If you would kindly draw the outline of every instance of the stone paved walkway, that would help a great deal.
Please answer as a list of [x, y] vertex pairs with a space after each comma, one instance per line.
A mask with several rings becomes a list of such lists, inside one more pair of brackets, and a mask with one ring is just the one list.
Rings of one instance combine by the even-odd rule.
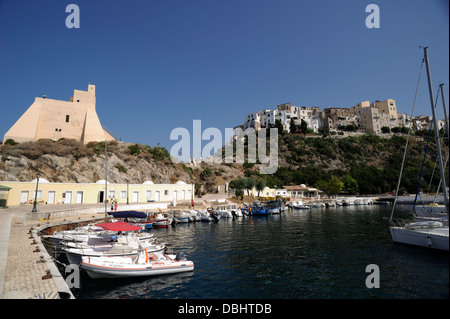
[[33, 252], [38, 249], [36, 244], [32, 244], [33, 240], [29, 233], [30, 226], [22, 226], [22, 220], [17, 216], [13, 216], [11, 222], [11, 228], [9, 242], [9, 246], [2, 298], [8, 299], [13, 298], [15, 299], [30, 298], [37, 295], [57, 291], [57, 287], [52, 279], [42, 279], [46, 274], [48, 264], [40, 262], [41, 252]]
[[[52, 219], [48, 221], [32, 220], [32, 205], [15, 206], [5, 209], [0, 209], [0, 299], [20, 299], [58, 297], [58, 292], [70, 291], [61, 275], [48, 254], [42, 244], [32, 244], [34, 240], [39, 240], [36, 234], [36, 228], [44, 225], [48, 222], [54, 224], [60, 224], [72, 221], [87, 220], [93, 217], [100, 218], [104, 215], [103, 204], [93, 205], [74, 204], [76, 205], [38, 205], [39, 216], [51, 216], [47, 213], [59, 213], [66, 210], [71, 213], [66, 216]], [[196, 208], [209, 206], [207, 201], [196, 199]], [[86, 213], [71, 215], [75, 210], [90, 211]], [[47, 274], [47, 270], [51, 270], [52, 278], [43, 279]], [[40, 262], [42, 255], [47, 262]], [[217, 197], [212, 196], [209, 200], [213, 200]], [[30, 229], [34, 229], [34, 233], [30, 233]], [[40, 247], [40, 251], [35, 250]]]

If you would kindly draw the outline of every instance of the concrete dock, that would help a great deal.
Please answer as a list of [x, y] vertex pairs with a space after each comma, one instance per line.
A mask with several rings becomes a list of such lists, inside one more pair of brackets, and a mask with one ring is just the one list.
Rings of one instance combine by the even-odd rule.
[[[89, 210], [97, 208], [84, 205], [77, 207], [70, 207], [70, 211], [74, 209], [79, 209], [81, 214], [47, 220], [31, 219], [32, 206], [28, 205], [2, 209], [0, 209], [0, 299], [45, 299], [74, 298], [64, 279], [59, 272], [52, 258], [46, 251], [37, 234], [40, 228], [44, 228], [52, 224], [62, 224], [72, 221], [92, 218], [93, 215], [98, 219], [103, 214], [89, 214]], [[56, 206], [38, 206], [38, 212], [47, 214], [57, 212], [63, 208]]]
[[[0, 299], [51, 299], [74, 298], [67, 283], [60, 273], [53, 259], [47, 252], [40, 240], [38, 232], [42, 229], [52, 226], [104, 218], [105, 214], [105, 204], [72, 204], [70, 205], [37, 205], [37, 213], [32, 213], [32, 205], [13, 206], [0, 210]], [[123, 206], [118, 210], [148, 209], [149, 203]], [[196, 208], [207, 207], [206, 201], [196, 199]]]

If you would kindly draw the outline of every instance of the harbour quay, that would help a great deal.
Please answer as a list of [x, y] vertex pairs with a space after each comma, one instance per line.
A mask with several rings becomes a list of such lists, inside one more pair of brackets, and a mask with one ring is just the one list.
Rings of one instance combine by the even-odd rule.
[[[74, 299], [70, 290], [53, 259], [46, 250], [38, 234], [41, 230], [53, 226], [104, 218], [101, 214], [92, 214], [97, 208], [93, 207], [82, 209], [78, 208], [81, 215], [73, 215], [73, 209], [68, 211], [68, 216], [64, 216], [63, 212], [58, 212], [60, 217], [54, 220], [32, 219], [31, 206], [18, 206], [0, 210], [0, 299]], [[56, 213], [57, 207], [51, 206], [38, 206], [38, 212], [47, 216]], [[87, 213], [91, 209], [91, 214]]]
[[[101, 204], [42, 205], [37, 205], [37, 211], [32, 213], [32, 205], [18, 205], [0, 209], [0, 299], [71, 299], [75, 298], [58, 268], [55, 260], [49, 254], [40, 238], [39, 233], [47, 228], [73, 224], [79, 224], [99, 221], [105, 219], [105, 206]], [[118, 210], [139, 209], [144, 210], [153, 207], [156, 203], [141, 203], [143, 204], [123, 205], [119, 206]], [[206, 204], [202, 201], [196, 200], [196, 206], [202, 207]], [[157, 203], [163, 207], [168, 208], [169, 203]]]
[[[444, 204], [444, 197], [441, 195], [437, 196], [425, 195], [422, 195], [418, 196], [405, 196], [398, 196], [396, 202], [397, 204], [412, 205], [416, 202], [419, 205], [426, 205], [435, 203], [438, 204]], [[381, 202], [389, 202], [393, 203], [395, 199], [395, 196], [380, 196], [376, 199]]]

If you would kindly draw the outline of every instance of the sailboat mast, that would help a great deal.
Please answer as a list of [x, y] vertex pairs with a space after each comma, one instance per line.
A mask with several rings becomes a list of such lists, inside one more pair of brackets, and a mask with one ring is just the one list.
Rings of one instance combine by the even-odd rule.
[[428, 47], [424, 47], [424, 58], [425, 58], [427, 74], [429, 91], [431, 107], [432, 111], [434, 127], [435, 127], [435, 133], [437, 150], [439, 162], [441, 177], [443, 188], [444, 198], [447, 214], [447, 219], [449, 216], [449, 204], [448, 193], [445, 178], [445, 171], [443, 163], [439, 139], [439, 134], [438, 130], [436, 114], [434, 101], [432, 85], [430, 67], [428, 57], [428, 50], [427, 52]]
[[446, 106], [445, 101], [445, 97], [443, 88], [444, 84], [445, 83], [441, 83], [440, 85], [442, 100], [444, 112], [445, 119], [445, 124], [447, 132], [447, 138], [449, 138], [450, 137], [449, 128], [449, 123], [448, 119]]
[[104, 197], [105, 207], [105, 223], [107, 219], [107, 205], [108, 205], [107, 201], [108, 197], [107, 183], [107, 159], [108, 161], [107, 154], [107, 140], [105, 140], [105, 193]]

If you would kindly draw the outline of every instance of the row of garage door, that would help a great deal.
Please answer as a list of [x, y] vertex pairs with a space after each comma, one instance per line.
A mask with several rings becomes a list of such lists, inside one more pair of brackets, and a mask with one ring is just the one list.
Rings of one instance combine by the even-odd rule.
[[[73, 199], [73, 191], [67, 191], [62, 194], [62, 198], [56, 199], [56, 191], [47, 191], [47, 197], [45, 201], [48, 204], [71, 204], [73, 203], [80, 204], [84, 203], [84, 191], [76, 191], [75, 196], [75, 202]], [[33, 191], [31, 195], [29, 191], [21, 191], [20, 198], [20, 203], [26, 203], [34, 201], [35, 191]], [[186, 196], [184, 189], [180, 193], [179, 195], [176, 189], [173, 193], [173, 199], [179, 199], [184, 200]], [[132, 194], [132, 203], [139, 203], [139, 192], [135, 190]], [[104, 203], [104, 191], [99, 191], [97, 201], [99, 203]], [[161, 200], [161, 195], [159, 191], [155, 191], [155, 196], [153, 200], [157, 202]], [[43, 198], [42, 190], [39, 190], [37, 194], [37, 200], [42, 202]], [[190, 191], [188, 195], [190, 196]]]
[[[70, 204], [72, 203], [72, 191], [68, 191], [64, 193], [62, 198], [57, 201], [56, 198], [56, 191], [48, 191], [47, 196], [47, 200], [45, 201], [49, 204], [54, 204], [58, 202], [59, 203]], [[34, 193], [33, 191], [32, 198], [30, 198], [30, 192], [28, 191], [21, 191], [20, 198], [20, 203], [26, 203], [30, 201], [34, 201]], [[75, 203], [83, 203], [83, 191], [77, 191], [76, 194], [76, 199]], [[42, 200], [42, 191], [38, 191], [37, 198], [38, 201]]]

